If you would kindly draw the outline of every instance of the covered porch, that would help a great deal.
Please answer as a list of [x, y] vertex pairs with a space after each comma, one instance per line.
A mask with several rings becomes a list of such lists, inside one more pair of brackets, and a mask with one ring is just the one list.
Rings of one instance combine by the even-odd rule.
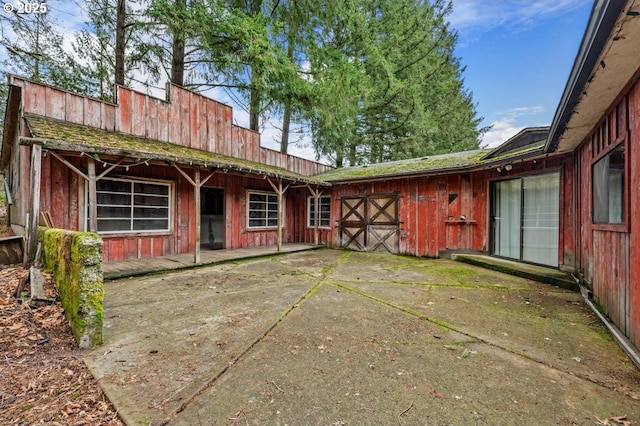
[[111, 280], [121, 278], [186, 269], [201, 266], [213, 265], [224, 262], [264, 257], [278, 254], [291, 253], [312, 250], [324, 247], [323, 245], [318, 245], [295, 243], [284, 243], [279, 250], [277, 245], [261, 246], [236, 249], [204, 250], [200, 251], [200, 260], [194, 264], [194, 258], [193, 253], [187, 253], [169, 256], [137, 259], [103, 264], [103, 275], [105, 280]]

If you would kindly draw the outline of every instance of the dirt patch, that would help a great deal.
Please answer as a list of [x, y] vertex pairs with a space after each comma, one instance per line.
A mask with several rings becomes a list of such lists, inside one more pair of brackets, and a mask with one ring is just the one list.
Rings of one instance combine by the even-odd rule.
[[[59, 304], [32, 308], [28, 306], [29, 286], [16, 298], [14, 294], [20, 280], [29, 273], [23, 268], [9, 268], [0, 271], [0, 425], [27, 425], [44, 423], [50, 425], [95, 425], [118, 426], [122, 424], [112, 406], [106, 399], [99, 385], [83, 362], [62, 308]], [[45, 285], [45, 297], [57, 299], [57, 291], [49, 278]]]

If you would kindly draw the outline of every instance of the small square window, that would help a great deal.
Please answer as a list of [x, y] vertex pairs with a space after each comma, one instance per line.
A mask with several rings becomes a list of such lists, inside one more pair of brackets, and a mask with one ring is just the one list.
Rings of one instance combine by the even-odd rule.
[[248, 228], [272, 228], [277, 227], [278, 202], [278, 198], [274, 193], [256, 192], [248, 192], [247, 205]]
[[[318, 227], [325, 228], [330, 228], [331, 212], [331, 196], [323, 196], [318, 198], [318, 204], [319, 208], [317, 212], [318, 223]], [[316, 227], [316, 197], [308, 197], [308, 216], [307, 227]]]

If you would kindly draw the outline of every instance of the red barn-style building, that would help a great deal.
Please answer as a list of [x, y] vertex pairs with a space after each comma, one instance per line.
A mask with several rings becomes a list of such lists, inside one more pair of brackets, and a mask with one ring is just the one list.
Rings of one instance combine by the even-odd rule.
[[235, 248], [286, 243], [322, 243], [335, 248], [435, 257], [461, 253], [477, 253], [569, 271], [592, 292], [593, 297], [630, 347], [640, 348], [640, 221], [640, 111], [640, 5], [633, 1], [596, 0], [569, 79], [550, 127], [527, 128], [497, 148], [337, 169], [260, 147], [258, 134], [233, 125], [231, 108], [178, 87], [170, 85], [166, 102], [119, 86], [114, 103], [101, 102], [17, 77], [10, 77], [0, 171], [5, 174], [11, 200], [10, 219], [16, 233], [27, 236], [28, 246], [34, 248], [33, 234], [41, 212], [47, 212], [56, 228], [97, 231], [104, 239], [104, 262], [193, 252], [197, 260], [200, 249]]

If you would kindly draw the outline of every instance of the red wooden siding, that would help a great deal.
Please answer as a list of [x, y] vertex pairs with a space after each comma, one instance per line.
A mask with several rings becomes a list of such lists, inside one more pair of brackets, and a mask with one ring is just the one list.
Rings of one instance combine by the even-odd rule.
[[[634, 345], [640, 346], [640, 251], [638, 247], [640, 235], [639, 221], [635, 220], [640, 213], [640, 199], [637, 195], [637, 189], [640, 182], [640, 153], [638, 149], [640, 138], [640, 86], [636, 83], [616, 101], [576, 152], [575, 159], [576, 181], [578, 182], [576, 206], [578, 223], [577, 266], [584, 280], [592, 286], [594, 298], [601, 307], [603, 311], [622, 332], [629, 337]], [[610, 146], [625, 137], [626, 175], [625, 184], [626, 216], [624, 225], [592, 225], [592, 164]]]
[[117, 87], [117, 103], [113, 104], [94, 99], [84, 97], [17, 77], [12, 77], [11, 84], [23, 87], [25, 92], [24, 112], [71, 122], [168, 142], [198, 149], [212, 151], [231, 156], [289, 169], [304, 175], [313, 175], [326, 171], [331, 168], [325, 165], [260, 147], [260, 138], [258, 133], [233, 125], [231, 107], [174, 85], [169, 86], [169, 102], [160, 100], [124, 87]]
[[636, 83], [631, 91], [630, 120], [629, 126], [630, 130], [629, 145], [631, 147], [629, 164], [631, 165], [629, 172], [629, 189], [633, 195], [629, 199], [631, 241], [629, 251], [629, 294], [630, 330], [628, 335], [636, 347], [640, 347], [640, 222], [638, 218], [640, 214], [640, 197], [637, 192], [640, 185], [640, 84]]
[[[487, 172], [477, 172], [471, 174], [455, 175], [439, 177], [420, 177], [407, 179], [337, 185], [332, 188], [332, 229], [330, 246], [339, 246], [338, 230], [335, 225], [339, 219], [338, 202], [341, 196], [353, 195], [399, 193], [400, 235], [400, 253], [418, 256], [438, 257], [450, 251], [487, 251], [487, 245]], [[313, 242], [313, 229], [304, 233], [305, 242]], [[466, 221], [459, 221], [462, 215], [466, 216]]]

